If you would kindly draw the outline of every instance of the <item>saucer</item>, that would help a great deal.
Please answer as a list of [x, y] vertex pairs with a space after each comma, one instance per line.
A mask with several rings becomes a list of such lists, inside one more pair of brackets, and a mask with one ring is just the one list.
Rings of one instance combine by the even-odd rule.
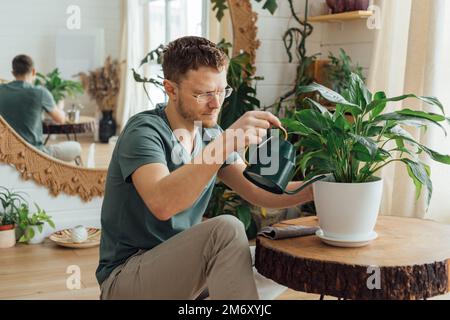
[[87, 230], [88, 234], [88, 238], [84, 242], [78, 243], [73, 242], [71, 234], [72, 230], [70, 229], [66, 229], [58, 231], [50, 235], [49, 239], [59, 245], [64, 247], [73, 248], [89, 248], [98, 246], [100, 243], [101, 229], [88, 227]]
[[367, 245], [378, 237], [378, 235], [374, 230], [370, 235], [370, 236], [365, 239], [349, 240], [332, 238], [324, 235], [322, 230], [320, 229], [318, 230], [317, 230], [316, 234], [323, 242], [332, 246], [343, 247], [361, 247]]

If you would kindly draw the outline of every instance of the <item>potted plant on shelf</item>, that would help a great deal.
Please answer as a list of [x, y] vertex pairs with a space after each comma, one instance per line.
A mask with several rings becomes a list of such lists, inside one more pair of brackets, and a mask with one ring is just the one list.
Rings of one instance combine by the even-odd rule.
[[350, 86], [351, 82], [351, 74], [356, 73], [365, 83], [365, 78], [363, 74], [363, 69], [359, 64], [353, 65], [350, 56], [346, 53], [344, 49], [340, 48], [337, 56], [330, 52], [328, 57], [330, 62], [325, 66], [327, 78], [327, 87], [329, 87], [334, 91], [338, 93], [344, 92], [344, 90], [348, 90]]
[[303, 21], [298, 17], [292, 0], [288, 0], [292, 16], [297, 23], [300, 24], [300, 27], [290, 27], [285, 33], [283, 37], [283, 41], [290, 64], [294, 60], [293, 51], [298, 59], [298, 63], [295, 82], [294, 86], [287, 92], [283, 94], [275, 105], [274, 109], [274, 113], [285, 116], [290, 116], [292, 109], [301, 108], [301, 102], [305, 95], [297, 95], [297, 87], [307, 85], [315, 81], [322, 84], [326, 81], [325, 68], [329, 60], [318, 60], [317, 58], [320, 54], [307, 55], [306, 44], [307, 38], [312, 35], [314, 28], [308, 21], [309, 0], [305, 0], [304, 15]]
[[18, 217], [18, 212], [21, 204], [26, 201], [23, 197], [20, 192], [14, 192], [4, 187], [0, 187], [0, 199], [2, 207], [0, 209], [0, 248], [8, 248], [14, 246], [16, 242], [16, 229], [15, 229]]
[[45, 233], [43, 233], [44, 224], [47, 223], [53, 228], [55, 228], [55, 225], [51, 218], [51, 216], [47, 215], [45, 211], [35, 204], [37, 211], [31, 215], [28, 205], [22, 204], [18, 212], [18, 222], [19, 228], [23, 231], [23, 235], [20, 237], [19, 242], [25, 242], [29, 244], [38, 244], [43, 242], [45, 238]]
[[67, 80], [61, 79], [60, 72], [57, 67], [56, 69], [46, 75], [37, 72], [37, 77], [35, 81], [35, 85], [41, 85], [47, 88], [51, 93], [55, 101], [62, 110], [64, 107], [64, 99], [67, 97], [74, 97], [78, 94], [83, 94], [84, 92], [83, 88], [81, 83], [77, 81]]
[[331, 13], [335, 14], [345, 12], [357, 11], [362, 10], [367, 10], [369, 6], [370, 2], [369, 0], [326, 0], [326, 2], [331, 11]]
[[[411, 126], [426, 128], [430, 125], [435, 125], [445, 130], [441, 124], [447, 121], [442, 104], [435, 97], [420, 97], [410, 94], [392, 98], [387, 98], [384, 92], [370, 93], [360, 78], [356, 74], [352, 74], [349, 88], [341, 95], [317, 83], [298, 88], [298, 93], [307, 93], [316, 92], [329, 101], [337, 105], [333, 115], [324, 106], [309, 98], [303, 101], [312, 108], [296, 112], [292, 119], [284, 119], [283, 123], [292, 134], [303, 136], [299, 143], [305, 148], [298, 162], [298, 168], [307, 179], [320, 174], [328, 174], [327, 180], [316, 182], [314, 186], [315, 203], [323, 237], [345, 241], [371, 240], [376, 237], [374, 229], [381, 201], [383, 182], [376, 175], [382, 168], [394, 162], [403, 163], [417, 190], [417, 196], [425, 186], [428, 204], [432, 193], [432, 186], [429, 167], [418, 158], [418, 154], [424, 153], [436, 161], [450, 165], [450, 156], [441, 154], [419, 143], [404, 127]], [[435, 107], [440, 113], [435, 113], [406, 109], [387, 113], [383, 113], [388, 102], [401, 101], [408, 98], [415, 98]], [[355, 121], [350, 122], [344, 117], [348, 111]]]
[[102, 117], [99, 123], [99, 138], [101, 142], [106, 143], [110, 140], [108, 139], [116, 134], [116, 122], [113, 117], [113, 113], [117, 106], [120, 87], [120, 73], [122, 63], [117, 60], [112, 60], [110, 56], [106, 60], [104, 66], [88, 73], [79, 73], [83, 86], [88, 93], [91, 99], [95, 100], [98, 107], [102, 114]]

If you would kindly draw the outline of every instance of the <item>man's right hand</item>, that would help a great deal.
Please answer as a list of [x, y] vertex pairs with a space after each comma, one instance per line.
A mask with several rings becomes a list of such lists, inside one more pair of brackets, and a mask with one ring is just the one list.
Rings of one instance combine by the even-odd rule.
[[239, 148], [237, 146], [247, 146], [251, 144], [258, 144], [262, 142], [263, 137], [267, 135], [267, 131], [271, 126], [281, 127], [282, 125], [279, 119], [271, 113], [266, 111], [248, 111], [228, 128], [225, 132], [227, 137], [234, 137], [235, 150]]

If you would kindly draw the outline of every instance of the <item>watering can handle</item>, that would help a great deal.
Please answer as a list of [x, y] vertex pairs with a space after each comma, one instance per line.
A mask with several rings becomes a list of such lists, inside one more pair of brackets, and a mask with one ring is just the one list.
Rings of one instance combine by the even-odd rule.
[[294, 190], [290, 191], [284, 191], [284, 193], [289, 195], [293, 195], [298, 193], [308, 186], [318, 181], [325, 179], [328, 176], [326, 175], [319, 175], [305, 182], [298, 188]]
[[[283, 127], [281, 126], [276, 128], [280, 129], [283, 133], [285, 141], [286, 140], [288, 139], [288, 135], [287, 130]], [[245, 155], [247, 152], [249, 148], [249, 146], [247, 145], [244, 150], [244, 159], [243, 159], [247, 167], [248, 165], [249, 167], [249, 162], [246, 160]]]

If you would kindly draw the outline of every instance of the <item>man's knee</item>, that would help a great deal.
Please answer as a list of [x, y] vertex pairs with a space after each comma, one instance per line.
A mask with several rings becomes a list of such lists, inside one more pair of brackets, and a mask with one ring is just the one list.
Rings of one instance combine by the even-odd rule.
[[215, 226], [214, 230], [219, 236], [224, 237], [230, 240], [236, 239], [237, 240], [245, 240], [247, 243], [247, 237], [245, 231], [244, 225], [239, 219], [234, 216], [230, 215], [221, 215], [211, 219], [215, 219]]
[[82, 152], [81, 146], [78, 142], [72, 141], [69, 141], [61, 143], [52, 146], [51, 145], [52, 149], [51, 155], [61, 160], [70, 162], [71, 161], [80, 156], [81, 156], [81, 150]]

